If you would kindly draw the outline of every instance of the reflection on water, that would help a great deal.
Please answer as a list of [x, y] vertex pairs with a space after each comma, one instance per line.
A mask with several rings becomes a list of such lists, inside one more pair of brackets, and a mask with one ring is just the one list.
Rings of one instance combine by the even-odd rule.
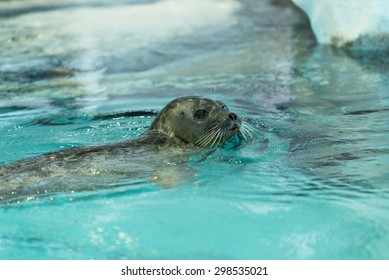
[[115, 188], [80, 194], [58, 193], [40, 200], [0, 207], [0, 258], [22, 258], [181, 259], [243, 258], [388, 259], [388, 174], [389, 152], [387, 138], [389, 127], [388, 67], [382, 54], [355, 52], [317, 45], [304, 15], [286, 0], [248, 1], [176, 1], [73, 1], [57, 2], [37, 0], [0, 2], [0, 160], [1, 164], [63, 148], [118, 141], [139, 136], [150, 124], [156, 112], [174, 97], [196, 94], [223, 100], [231, 110], [249, 119], [258, 132], [253, 140], [220, 149], [200, 160], [195, 156], [187, 164], [197, 172], [193, 181], [178, 188], [163, 191], [146, 179], [122, 182]]

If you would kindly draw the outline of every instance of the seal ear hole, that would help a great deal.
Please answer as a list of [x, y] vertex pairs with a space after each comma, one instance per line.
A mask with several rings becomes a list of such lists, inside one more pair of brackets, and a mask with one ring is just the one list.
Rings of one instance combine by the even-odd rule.
[[181, 118], [184, 118], [185, 116], [185, 114], [182, 110], [181, 112]]
[[207, 117], [209, 113], [208, 112], [207, 110], [201, 109], [199, 110], [197, 110], [194, 115], [195, 118], [198, 119], [203, 119]]

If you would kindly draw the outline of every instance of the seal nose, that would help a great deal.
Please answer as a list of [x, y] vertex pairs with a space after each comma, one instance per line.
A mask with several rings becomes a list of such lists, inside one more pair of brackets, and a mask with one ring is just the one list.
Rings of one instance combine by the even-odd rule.
[[239, 118], [238, 117], [235, 113], [230, 113], [228, 116], [230, 120], [235, 121]]

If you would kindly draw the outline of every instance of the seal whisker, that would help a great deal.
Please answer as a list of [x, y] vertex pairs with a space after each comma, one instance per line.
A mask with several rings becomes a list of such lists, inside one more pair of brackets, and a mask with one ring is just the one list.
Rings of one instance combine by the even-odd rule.
[[219, 146], [219, 143], [220, 145], [222, 139], [224, 138], [225, 132], [225, 128], [221, 127], [219, 130], [219, 131], [217, 135], [217, 141], [215, 147]]
[[220, 137], [219, 138], [216, 146], [219, 146], [222, 140], [225, 136], [225, 130], [221, 130]]
[[215, 138], [212, 143], [211, 145], [211, 149], [213, 146], [216, 142], [219, 137], [220, 133], [221, 133], [221, 129], [220, 128], [216, 131], [218, 132], [216, 133], [214, 138]]
[[[203, 147], [207, 146], [207, 145], [213, 141], [214, 141], [215, 137], [217, 137], [217, 134], [219, 130], [219, 128], [218, 126], [214, 126], [214, 127], [206, 132], [203, 137], [204, 139], [204, 141], [202, 141]], [[212, 148], [212, 145], [211, 146]]]
[[242, 122], [242, 124], [245, 128], [253, 133], [257, 133], [258, 131], [247, 119], [243, 119]]
[[208, 145], [215, 137], [217, 133], [220, 129], [220, 125], [219, 124], [214, 126], [208, 130], [201, 136], [199, 140], [195, 142], [195, 145], [197, 145], [201, 147], [204, 147]]
[[211, 140], [212, 142], [212, 140], [214, 136], [214, 131], [212, 132], [210, 132], [206, 134], [201, 138], [199, 138], [201, 139], [194, 144], [197, 145], [201, 147], [205, 147]]
[[247, 141], [249, 137], [251, 140], [253, 137], [253, 136], [250, 131], [246, 129], [246, 128], [242, 126], [240, 131], [241, 133], [241, 134], [246, 141]]
[[248, 132], [244, 129], [246, 128], [241, 127], [240, 132], [240, 134], [244, 139], [245, 140], [247, 141], [247, 136], [246, 136]]
[[246, 118], [243, 118], [242, 121], [242, 125], [247, 126], [245, 127], [249, 128], [254, 131], [255, 129], [254, 128]]
[[246, 141], [248, 138], [253, 139], [255, 134], [259, 133], [258, 132], [247, 120], [243, 119], [240, 131], [243, 137], [244, 137]]
[[206, 147], [204, 146], [213, 138], [213, 134], [216, 132], [213, 130], [209, 130], [201, 136], [199, 140], [195, 142], [195, 145], [198, 145], [202, 147]]
[[217, 134], [218, 134], [220, 129], [218, 127], [216, 130], [212, 131], [211, 136], [212, 137], [209, 137], [207, 142], [206, 145], [210, 144], [210, 147], [212, 147], [214, 143], [217, 138]]
[[209, 143], [210, 142], [211, 142], [214, 136], [214, 132], [210, 132], [210, 133], [205, 136], [207, 137], [202, 138], [200, 142], [197, 143], [197, 145], [199, 145], [201, 147], [206, 147]]
[[228, 125], [224, 125], [222, 129], [222, 134], [220, 136], [219, 140], [218, 145], [223, 142], [224, 142], [224, 140], [228, 134], [230, 127]]

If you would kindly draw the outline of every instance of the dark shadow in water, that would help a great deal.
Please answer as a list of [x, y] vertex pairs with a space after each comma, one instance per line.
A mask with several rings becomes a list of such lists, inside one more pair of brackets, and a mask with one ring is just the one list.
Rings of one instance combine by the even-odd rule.
[[93, 121], [106, 120], [112, 120], [116, 118], [137, 118], [150, 117], [154, 117], [158, 114], [156, 111], [148, 110], [138, 111], [121, 112], [117, 113], [107, 114], [92, 116], [80, 116], [78, 115], [74, 116], [70, 116], [67, 114], [63, 114], [34, 120], [31, 124], [34, 125], [53, 126], [64, 125], [68, 125], [76, 123], [81, 123]]
[[389, 108], [385, 108], [383, 109], [376, 109], [378, 110], [371, 109], [352, 111], [344, 113], [344, 115], [363, 115], [367, 114], [376, 113], [380, 112], [389, 111]]

